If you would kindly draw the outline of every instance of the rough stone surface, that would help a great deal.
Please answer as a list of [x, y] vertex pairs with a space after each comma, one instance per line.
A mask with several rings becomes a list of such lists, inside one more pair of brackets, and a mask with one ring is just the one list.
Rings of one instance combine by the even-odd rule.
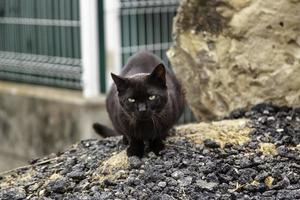
[[[175, 136], [169, 138], [166, 144], [166, 149], [158, 156], [151, 152], [147, 153], [145, 157], [141, 159], [134, 157], [128, 159], [124, 150], [125, 146], [121, 142], [121, 137], [110, 138], [103, 140], [86, 140], [72, 146], [64, 152], [37, 160], [30, 165], [5, 173], [0, 174], [0, 199], [42, 199], [46, 200], [57, 199], [73, 200], [120, 199], [170, 200], [175, 199], [220, 199], [224, 200], [231, 199], [239, 199], [243, 200], [256, 199], [280, 200], [285, 199], [300, 199], [300, 113], [300, 109], [295, 109], [262, 104], [256, 106], [249, 110], [240, 110], [231, 114], [228, 118], [248, 118], [248, 123], [236, 129], [237, 120], [227, 120], [223, 123], [213, 123], [217, 126], [214, 131], [218, 130], [222, 131], [220, 124], [225, 128], [223, 134], [231, 133], [235, 130], [239, 130], [243, 127], [249, 131], [248, 135], [249, 139], [239, 143], [226, 143], [221, 147], [205, 145], [198, 140], [194, 140], [189, 135], [203, 134], [210, 129], [203, 129], [197, 133], [194, 125], [190, 125], [192, 131], [189, 134], [187, 126], [177, 128]], [[277, 150], [277, 154], [264, 154], [260, 148], [260, 143], [272, 143]], [[214, 128], [212, 123], [207, 126]], [[240, 130], [235, 133], [240, 135]], [[281, 128], [285, 131], [277, 131]]]
[[272, 102], [278, 105], [299, 106], [300, 102], [300, 20], [300, 0], [294, 0], [191, 0], [183, 0], [181, 4], [174, 22], [174, 45], [168, 52], [168, 56], [177, 75], [181, 80], [185, 88], [188, 102], [196, 117], [200, 120], [212, 120], [225, 115], [238, 108], [247, 107], [263, 102]]

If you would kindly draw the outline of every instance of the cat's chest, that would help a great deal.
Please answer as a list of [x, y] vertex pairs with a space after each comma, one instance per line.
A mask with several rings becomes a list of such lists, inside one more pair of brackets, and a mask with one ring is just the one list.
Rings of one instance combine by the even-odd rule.
[[148, 140], [155, 138], [158, 133], [158, 131], [156, 127], [154, 125], [152, 121], [148, 122], [142, 122], [136, 123], [134, 127], [132, 127], [133, 134], [137, 137], [140, 137], [141, 139]]
[[134, 129], [139, 132], [143, 132], [146, 133], [155, 131], [154, 128], [154, 126], [152, 122], [139, 122], [141, 123], [136, 123]]

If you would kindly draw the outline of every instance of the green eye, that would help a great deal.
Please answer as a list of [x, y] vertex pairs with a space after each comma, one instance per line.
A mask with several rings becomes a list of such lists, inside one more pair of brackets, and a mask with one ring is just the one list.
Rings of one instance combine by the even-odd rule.
[[128, 102], [133, 103], [135, 102], [135, 99], [131, 98], [128, 98]]
[[156, 96], [154, 95], [152, 95], [148, 97], [149, 101], [150, 99], [151, 101], [156, 99]]

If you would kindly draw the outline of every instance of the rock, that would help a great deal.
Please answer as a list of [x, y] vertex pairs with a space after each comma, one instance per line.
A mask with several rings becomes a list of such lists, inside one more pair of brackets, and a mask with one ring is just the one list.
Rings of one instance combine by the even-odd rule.
[[[167, 53], [175, 72], [181, 80], [185, 89], [187, 100], [196, 117], [200, 120], [210, 120], [222, 117], [239, 108], [249, 107], [255, 104], [263, 102], [272, 102], [279, 105], [300, 106], [300, 79], [300, 75], [299, 30], [295, 27], [300, 27], [300, 0], [279, 0], [275, 2], [271, 0], [214, 0], [210, 1], [194, 0], [182, 0], [174, 21], [174, 44]], [[266, 110], [264, 114], [268, 114]]]
[[257, 156], [253, 158], [254, 165], [255, 164], [260, 164], [264, 161], [259, 157]]
[[272, 197], [273, 196], [274, 197], [277, 192], [276, 190], [271, 190], [264, 192], [262, 195], [265, 197]]
[[276, 198], [277, 199], [300, 199], [300, 189], [296, 189], [298, 190], [291, 190], [293, 191], [287, 190], [283, 190], [278, 192]]
[[184, 174], [180, 171], [176, 171], [171, 174], [171, 175], [174, 179], [178, 179], [182, 177], [183, 177]]
[[217, 143], [217, 142], [210, 139], [207, 139], [203, 141], [205, 146], [211, 148], [219, 148], [220, 146], [221, 145]]
[[155, 153], [151, 151], [151, 152], [148, 153], [148, 155], [149, 157], [153, 158], [157, 157]]
[[137, 158], [139, 157], [134, 156], [133, 157], [129, 157], [129, 163], [131, 168], [135, 169], [139, 169], [141, 167], [142, 163], [141, 159]]
[[167, 183], [171, 186], [175, 186], [179, 183], [174, 179], [172, 179]]
[[80, 171], [73, 171], [68, 174], [66, 175], [69, 177], [75, 180], [79, 180], [79, 181], [85, 178], [85, 176], [84, 172]]
[[160, 182], [159, 181], [158, 186], [163, 188], [166, 187], [167, 183], [165, 182]]
[[255, 176], [255, 180], [260, 181], [261, 182], [267, 178], [269, 174], [266, 172], [264, 171], [260, 173]]
[[290, 184], [290, 181], [285, 175], [282, 180], [277, 183], [276, 185], [272, 186], [272, 189], [276, 190], [281, 189], [287, 188]]
[[2, 193], [2, 195], [0, 192], [0, 199], [5, 200], [21, 200], [26, 198], [26, 193], [24, 189], [20, 188], [11, 188], [7, 190]]
[[196, 183], [197, 186], [202, 189], [206, 189], [211, 191], [212, 190], [219, 184], [215, 182], [208, 182], [204, 180], [197, 180]]
[[171, 196], [166, 194], [163, 194], [160, 199], [161, 200], [173, 200], [175, 199]]
[[67, 179], [65, 178], [59, 178], [55, 180], [49, 182], [48, 187], [48, 191], [51, 192], [60, 193], [64, 193], [68, 188], [68, 184], [69, 186]]
[[112, 195], [111, 192], [103, 192], [102, 194], [101, 192], [100, 199], [107, 199]]
[[191, 176], [186, 176], [188, 177], [185, 177], [181, 179], [178, 180], [179, 184], [183, 187], [188, 186], [192, 183], [193, 179]]
[[288, 149], [288, 148], [282, 145], [283, 146], [279, 146], [277, 149], [278, 154], [282, 156], [286, 156], [287, 155], [289, 150]]

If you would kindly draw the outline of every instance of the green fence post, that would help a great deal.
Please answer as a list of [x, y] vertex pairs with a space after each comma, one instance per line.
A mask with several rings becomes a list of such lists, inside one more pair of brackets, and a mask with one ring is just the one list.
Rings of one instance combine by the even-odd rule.
[[99, 18], [98, 22], [99, 22], [98, 26], [99, 34], [99, 64], [100, 70], [99, 68], [100, 85], [100, 89], [101, 93], [105, 93], [106, 89], [106, 78], [105, 74], [106, 72], [105, 67], [106, 63], [105, 44], [105, 39], [104, 20], [104, 4], [103, 0], [98, 0], [98, 8]]

